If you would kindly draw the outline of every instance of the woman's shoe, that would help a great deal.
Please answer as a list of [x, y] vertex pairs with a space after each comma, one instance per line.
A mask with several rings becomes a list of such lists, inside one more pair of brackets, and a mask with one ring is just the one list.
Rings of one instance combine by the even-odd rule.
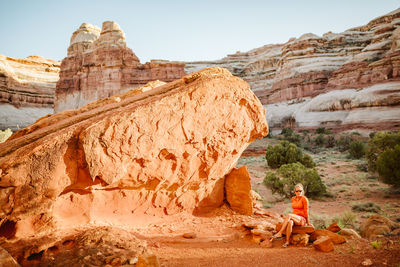
[[287, 248], [289, 245], [289, 243], [285, 243], [281, 246], [284, 248]]
[[278, 233], [274, 235], [273, 234], [272, 239], [281, 239], [282, 237], [282, 235], [279, 236]]

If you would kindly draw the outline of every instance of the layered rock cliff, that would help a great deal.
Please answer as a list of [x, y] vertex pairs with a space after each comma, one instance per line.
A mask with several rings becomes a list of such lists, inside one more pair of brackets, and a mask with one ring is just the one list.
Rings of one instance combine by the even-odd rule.
[[186, 76], [171, 83], [149, 85], [154, 88], [138, 94], [136, 90], [92, 103], [78, 110], [61, 112], [41, 119], [27, 131], [19, 132], [0, 146], [0, 235], [8, 239], [23, 238], [53, 229], [72, 228], [82, 225], [127, 224], [132, 226], [145, 225], [155, 221], [162, 221], [171, 214], [187, 213], [201, 213], [220, 206], [224, 198], [224, 178], [233, 168], [244, 149], [256, 138], [261, 138], [269, 132], [265, 117], [265, 110], [246, 82], [231, 75], [226, 69], [212, 68]]
[[78, 108], [90, 102], [124, 92], [131, 89], [145, 84], [151, 81], [158, 80], [169, 82], [181, 77], [185, 74], [183, 63], [163, 61], [153, 61], [141, 64], [137, 56], [133, 53], [131, 49], [126, 47], [125, 34], [115, 22], [109, 21], [104, 22], [101, 31], [98, 27], [85, 23], [83, 23], [78, 30], [74, 32], [71, 38], [67, 56], [61, 63], [60, 79], [57, 84], [55, 98], [55, 112], [59, 112], [65, 110]]
[[20, 59], [12, 58], [0, 55], [0, 129], [10, 128], [15, 131], [33, 123], [40, 117], [53, 112], [54, 94], [59, 71], [60, 63], [56, 61], [34, 56], [28, 57], [24, 59]]
[[272, 129], [279, 129], [284, 127], [303, 128], [313, 128], [323, 126], [338, 130], [343, 130], [355, 128], [376, 129], [400, 129], [400, 8], [390, 13], [372, 20], [367, 25], [350, 29], [342, 33], [335, 33], [329, 32], [321, 36], [309, 33], [297, 38], [293, 38], [284, 44], [268, 45], [243, 53], [239, 52], [217, 61], [209, 62], [186, 62], [186, 72], [209, 66], [223, 66], [229, 69], [233, 74], [246, 80], [268, 110], [268, 121]]

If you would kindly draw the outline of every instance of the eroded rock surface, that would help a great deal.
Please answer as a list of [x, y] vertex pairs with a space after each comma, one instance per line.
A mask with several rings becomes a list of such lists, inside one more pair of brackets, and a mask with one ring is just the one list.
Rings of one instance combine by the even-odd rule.
[[7, 239], [28, 237], [52, 229], [58, 229], [90, 224], [139, 225], [157, 221], [174, 214], [183, 213], [196, 214], [208, 211], [221, 205], [224, 197], [224, 176], [232, 170], [241, 154], [250, 142], [267, 134], [268, 128], [265, 118], [265, 110], [246, 82], [231, 75], [226, 69], [210, 68], [140, 94], [132, 93], [95, 102], [76, 111], [68, 111], [41, 119], [26, 132], [15, 133], [14, 137], [0, 145], [0, 218], [3, 222], [0, 230]]
[[217, 61], [204, 62], [187, 62], [185, 69], [189, 72], [208, 66], [222, 66], [228, 69], [235, 75], [242, 78], [250, 84], [252, 89], [268, 110], [268, 123], [272, 130], [287, 127], [302, 129], [311, 129], [323, 126], [337, 130], [360, 129], [387, 130], [400, 129], [400, 8], [385, 15], [372, 20], [366, 25], [350, 29], [341, 33], [328, 32], [321, 36], [310, 33], [294, 38], [283, 44], [268, 45], [245, 52], [238, 52]]
[[22, 128], [35, 122], [35, 120], [45, 115], [53, 112], [54, 94], [59, 72], [60, 62], [35, 56], [28, 57], [24, 59], [17, 59], [0, 55], [0, 129], [9, 128], [14, 131]]
[[225, 185], [226, 199], [230, 206], [233, 210], [245, 215], [251, 215], [253, 212], [253, 199], [251, 195], [251, 190], [250, 175], [248, 171], [247, 166], [243, 166], [238, 169], [234, 169], [226, 176], [225, 181]]
[[151, 81], [158, 80], [169, 82], [185, 76], [184, 63], [155, 60], [142, 64], [130, 48], [126, 47], [125, 35], [117, 23], [111, 21], [107, 21], [103, 23], [102, 29], [87, 23], [83, 23], [78, 30], [74, 32], [71, 38], [67, 57], [63, 59], [61, 65], [60, 78], [57, 83], [54, 109], [56, 113], [64, 110], [80, 108], [90, 102], [103, 98], [122, 93], [134, 88], [141, 86]]

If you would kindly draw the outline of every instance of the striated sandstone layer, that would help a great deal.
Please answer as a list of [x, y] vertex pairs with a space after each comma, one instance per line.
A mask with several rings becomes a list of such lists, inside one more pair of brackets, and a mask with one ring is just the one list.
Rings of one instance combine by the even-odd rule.
[[51, 230], [91, 224], [96, 225], [110, 224], [117, 225], [146, 225], [151, 222], [160, 221], [173, 214], [200, 214], [221, 205], [224, 198], [224, 178], [234, 167], [243, 150], [256, 138], [261, 138], [269, 132], [265, 117], [265, 110], [246, 82], [231, 75], [226, 69], [210, 68], [175, 81], [138, 94], [132, 92], [93, 103], [76, 111], [67, 111], [40, 119], [38, 125], [21, 134], [17, 132], [13, 137], [0, 145], [0, 233], [8, 239], [28, 237]]
[[143, 85], [154, 80], [161, 80], [167, 82], [173, 81], [185, 75], [184, 67], [183, 63], [155, 60], [142, 64], [130, 48], [126, 47], [125, 35], [117, 23], [110, 21], [104, 22], [101, 31], [98, 27], [85, 23], [82, 24], [79, 29], [74, 32], [71, 38], [67, 57], [63, 59], [61, 64], [60, 79], [57, 83], [54, 109], [56, 113], [68, 109], [76, 109], [90, 102], [124, 92]]
[[[244, 53], [239, 52], [217, 61], [207, 62], [187, 62], [185, 68], [187, 72], [208, 66], [222, 66], [228, 69], [235, 75], [242, 78], [249, 83], [252, 89], [268, 110], [268, 122], [271, 129], [279, 129], [286, 127], [301, 129], [323, 127], [341, 130], [358, 128], [370, 130], [385, 129], [400, 129], [400, 8], [383, 16], [376, 18], [364, 26], [353, 28], [341, 33], [328, 32], [321, 36], [310, 33], [305, 34], [298, 38], [293, 38], [283, 44], [267, 45]], [[367, 97], [365, 101], [360, 99]]]
[[54, 94], [59, 71], [60, 63], [56, 61], [34, 56], [28, 57], [24, 59], [17, 59], [0, 55], [0, 129], [10, 128], [14, 131], [34, 123], [36, 119], [53, 112]]

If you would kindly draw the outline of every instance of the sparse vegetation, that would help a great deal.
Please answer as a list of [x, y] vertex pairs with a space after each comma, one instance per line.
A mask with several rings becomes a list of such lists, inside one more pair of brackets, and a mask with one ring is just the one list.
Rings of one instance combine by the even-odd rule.
[[295, 163], [287, 164], [283, 165], [278, 169], [277, 173], [271, 172], [267, 172], [266, 177], [263, 182], [266, 186], [272, 190], [272, 193], [276, 193], [283, 196], [288, 197], [288, 198], [292, 196], [293, 187], [298, 183], [302, 183], [306, 192], [306, 195], [311, 198], [323, 195], [326, 191], [326, 187], [322, 182], [320, 177], [315, 169], [306, 168], [303, 164], [297, 162]]
[[316, 214], [311, 214], [311, 215], [310, 219], [315, 228], [320, 229], [325, 229], [331, 225], [332, 223], [337, 222], [338, 224], [341, 228], [355, 228], [356, 217], [357, 218], [356, 214], [351, 211], [346, 211], [342, 213], [332, 216]]
[[10, 130], [9, 128], [7, 129], [2, 131], [1, 129], [0, 132], [0, 143], [2, 143], [6, 141], [12, 134], [11, 128]]
[[396, 145], [400, 145], [400, 132], [394, 133], [380, 132], [378, 132], [374, 134], [373, 138], [369, 140], [368, 144], [368, 148], [366, 154], [366, 156], [368, 160], [368, 169], [373, 172], [377, 171], [377, 162], [379, 155], [388, 149], [393, 149]]
[[316, 129], [316, 133], [319, 134], [330, 134], [330, 131], [328, 130], [324, 127], [320, 127]]
[[367, 203], [363, 203], [353, 204], [352, 206], [352, 211], [363, 212], [380, 213], [382, 210], [380, 206], [372, 202], [365, 202]]
[[393, 149], [388, 149], [382, 153], [378, 157], [377, 164], [377, 170], [383, 182], [394, 186], [395, 187], [400, 187], [400, 145], [396, 145]]
[[376, 240], [374, 241], [373, 241], [370, 243], [373, 248], [376, 249], [380, 249], [382, 246], [382, 241], [380, 240]]
[[349, 149], [349, 153], [351, 158], [359, 159], [365, 155], [365, 153], [366, 147], [364, 143], [360, 141], [354, 141], [350, 144]]
[[303, 155], [302, 151], [294, 144], [287, 141], [281, 141], [280, 144], [273, 146], [269, 145], [266, 152], [266, 158], [268, 166], [275, 169], [280, 167], [285, 164], [293, 163], [298, 162], [302, 163], [305, 167], [311, 168], [315, 166], [315, 164], [312, 159], [309, 155]]
[[351, 139], [348, 135], [341, 135], [339, 139], [336, 142], [336, 146], [337, 146], [339, 151], [343, 152], [348, 150], [352, 141], [352, 137]]

